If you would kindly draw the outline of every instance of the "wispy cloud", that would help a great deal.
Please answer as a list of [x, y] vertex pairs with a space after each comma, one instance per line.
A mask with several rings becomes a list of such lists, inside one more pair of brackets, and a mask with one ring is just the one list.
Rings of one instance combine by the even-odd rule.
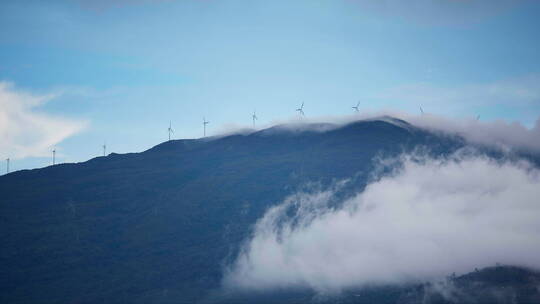
[[501, 119], [493, 120], [478, 120], [474, 117], [462, 118], [451, 117], [429, 113], [423, 115], [394, 110], [382, 110], [373, 112], [365, 111], [354, 115], [310, 117], [300, 119], [297, 117], [284, 120], [275, 120], [267, 124], [262, 125], [254, 130], [245, 125], [229, 125], [218, 128], [218, 137], [236, 133], [241, 134], [247, 134], [251, 132], [277, 126], [276, 130], [295, 132], [312, 131], [323, 132], [333, 130], [350, 123], [374, 120], [383, 120], [393, 123], [397, 122], [392, 118], [397, 118], [405, 121], [416, 127], [433, 132], [459, 136], [466, 140], [470, 143], [484, 145], [506, 151], [514, 151], [540, 153], [540, 116], [536, 121], [535, 125], [530, 129], [519, 122], [510, 122]]
[[0, 135], [2, 139], [0, 142], [0, 149], [4, 157], [16, 158], [37, 157], [48, 155], [51, 148], [67, 138], [83, 130], [87, 123], [82, 121], [56, 116], [41, 112], [37, 108], [47, 102], [57, 97], [53, 94], [39, 96], [16, 90], [11, 83], [4, 82], [0, 82]]
[[[347, 288], [360, 287], [365, 284], [415, 282], [439, 278], [453, 272], [462, 273], [498, 263], [540, 268], [540, 240], [537, 236], [540, 229], [540, 205], [537, 198], [540, 194], [540, 171], [524, 163], [499, 163], [480, 156], [455, 156], [448, 160], [403, 157], [399, 170], [367, 186], [366, 190], [347, 200], [338, 208], [329, 205], [334, 192], [299, 193], [289, 198], [282, 204], [269, 210], [257, 224], [253, 235], [225, 278], [224, 285], [230, 288], [253, 289], [265, 289], [295, 287], [307, 287], [322, 292], [336, 292]], [[290, 213], [291, 206], [295, 207], [296, 213]]]
[[532, 151], [536, 153], [540, 153], [540, 117], [536, 122], [535, 126], [529, 129], [517, 122], [510, 123], [503, 120], [480, 122], [475, 119], [454, 119], [442, 116], [427, 114], [429, 115], [417, 116], [403, 115], [403, 117], [415, 125], [428, 129], [454, 134], [460, 135], [470, 142], [497, 147], [506, 150], [513, 150]]

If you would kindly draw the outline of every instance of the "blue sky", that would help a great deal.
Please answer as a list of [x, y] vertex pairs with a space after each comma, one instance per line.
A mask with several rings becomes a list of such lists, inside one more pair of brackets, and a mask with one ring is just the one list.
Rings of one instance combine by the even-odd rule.
[[121, 153], [142, 151], [167, 139], [167, 126], [172, 121], [176, 139], [201, 137], [203, 115], [210, 121], [209, 133], [214, 134], [232, 124], [250, 126], [252, 111], [256, 109], [260, 125], [293, 117], [295, 108], [304, 100], [307, 116], [346, 115], [359, 99], [363, 111], [393, 109], [415, 113], [420, 105], [429, 112], [452, 117], [481, 116], [483, 120], [504, 120], [532, 127], [540, 115], [540, 2], [503, 0], [453, 1], [346, 0], [252, 1], [213, 0], [147, 1], [139, 0], [107, 1], [2, 1], [0, 12], [0, 109], [1, 158], [12, 158], [12, 169], [41, 167], [50, 164], [50, 149], [57, 147], [59, 161], [82, 161], [101, 154], [101, 144], [106, 140], [109, 152]]

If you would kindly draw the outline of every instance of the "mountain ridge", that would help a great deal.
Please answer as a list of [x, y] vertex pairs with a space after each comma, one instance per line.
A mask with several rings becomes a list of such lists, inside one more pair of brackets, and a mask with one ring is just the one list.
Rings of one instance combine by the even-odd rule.
[[250, 235], [252, 225], [271, 207], [312, 182], [324, 188], [337, 180], [352, 179], [345, 193], [359, 191], [369, 182], [378, 158], [393, 157], [425, 147], [434, 155], [448, 155], [467, 145], [462, 139], [453, 135], [443, 136], [412, 126], [405, 128], [384, 120], [354, 122], [322, 132], [284, 133], [280, 132], [240, 134], [208, 139], [170, 140], [139, 153], [113, 154], [74, 164], [61, 164], [38, 169], [14, 172], [0, 178], [0, 193], [4, 194], [0, 206], [0, 238], [4, 245], [0, 251], [0, 263], [4, 275], [0, 276], [0, 300], [5, 303], [82, 302], [176, 303], [179, 298], [191, 303], [204, 301], [211, 291], [219, 288], [224, 266], [234, 259], [241, 245]]

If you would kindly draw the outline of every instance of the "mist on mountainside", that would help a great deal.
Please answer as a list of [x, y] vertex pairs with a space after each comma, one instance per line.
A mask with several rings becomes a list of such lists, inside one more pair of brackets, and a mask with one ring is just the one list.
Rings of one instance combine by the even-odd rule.
[[372, 284], [393, 284], [423, 282], [442, 278], [451, 273], [465, 274], [477, 268], [489, 267], [499, 263], [540, 269], [540, 239], [535, 236], [540, 230], [540, 205], [537, 199], [540, 195], [540, 170], [526, 162], [496, 161], [485, 156], [459, 152], [440, 158], [427, 157], [422, 154], [403, 155], [392, 161], [382, 160], [381, 167], [391, 168], [379, 176], [374, 176], [371, 181], [362, 191], [339, 198], [340, 190], [348, 181], [343, 181], [324, 191], [315, 190], [295, 193], [267, 211], [255, 226], [254, 233], [233, 265], [225, 280], [227, 286], [254, 290], [305, 287], [324, 293], [335, 293], [345, 289]]

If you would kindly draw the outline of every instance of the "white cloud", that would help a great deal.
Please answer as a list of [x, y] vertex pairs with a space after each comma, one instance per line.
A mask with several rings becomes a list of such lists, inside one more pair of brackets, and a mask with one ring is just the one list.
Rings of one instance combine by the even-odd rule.
[[350, 123], [361, 121], [380, 120], [395, 122], [392, 118], [396, 118], [406, 121], [414, 126], [434, 132], [440, 132], [445, 134], [458, 135], [471, 143], [485, 145], [501, 149], [505, 151], [526, 151], [540, 153], [540, 117], [531, 129], [518, 122], [510, 122], [503, 120], [478, 120], [472, 117], [468, 118], [455, 118], [429, 113], [423, 115], [413, 114], [403, 111], [383, 110], [374, 112], [362, 112], [356, 115], [315, 117], [307, 117], [300, 120], [296, 118], [285, 120], [275, 120], [268, 124], [262, 125], [255, 130], [237, 125], [229, 126], [220, 128], [216, 138], [236, 133], [241, 134], [248, 134], [254, 131], [259, 131], [267, 128], [280, 126], [272, 130], [277, 130], [294, 132], [313, 131], [321, 132], [330, 131]]
[[37, 111], [36, 108], [54, 98], [54, 95], [48, 95], [38, 96], [14, 90], [13, 86], [9, 83], [4, 82], [0, 82], [0, 136], [2, 140], [0, 142], [0, 150], [4, 157], [18, 158], [48, 156], [52, 147], [57, 144], [80, 131], [85, 127], [86, 123], [65, 118], [51, 115]]
[[535, 126], [530, 129], [517, 122], [510, 123], [503, 120], [487, 121], [478, 121], [475, 119], [454, 119], [441, 116], [428, 114], [420, 116], [402, 115], [404, 119], [417, 126], [428, 129], [448, 133], [461, 135], [470, 142], [499, 147], [505, 150], [509, 149], [512, 150], [516, 149], [529, 151], [540, 152], [540, 117], [536, 122]]
[[[337, 208], [327, 205], [335, 191], [320, 192], [312, 194], [300, 193], [287, 199], [284, 203], [269, 210], [256, 225], [253, 235], [225, 277], [224, 286], [249, 290], [291, 287], [309, 287], [321, 292], [336, 292], [344, 288], [359, 287], [366, 284], [412, 282], [434, 279], [456, 272], [461, 273], [498, 263], [540, 268], [540, 201], [540, 172], [524, 163], [497, 162], [481, 157], [455, 157], [449, 160], [425, 159], [413, 162], [410, 157], [405, 157], [399, 170], [370, 184], [363, 192], [344, 202], [342, 207]], [[289, 217], [292, 206], [299, 208], [294, 218]]]

